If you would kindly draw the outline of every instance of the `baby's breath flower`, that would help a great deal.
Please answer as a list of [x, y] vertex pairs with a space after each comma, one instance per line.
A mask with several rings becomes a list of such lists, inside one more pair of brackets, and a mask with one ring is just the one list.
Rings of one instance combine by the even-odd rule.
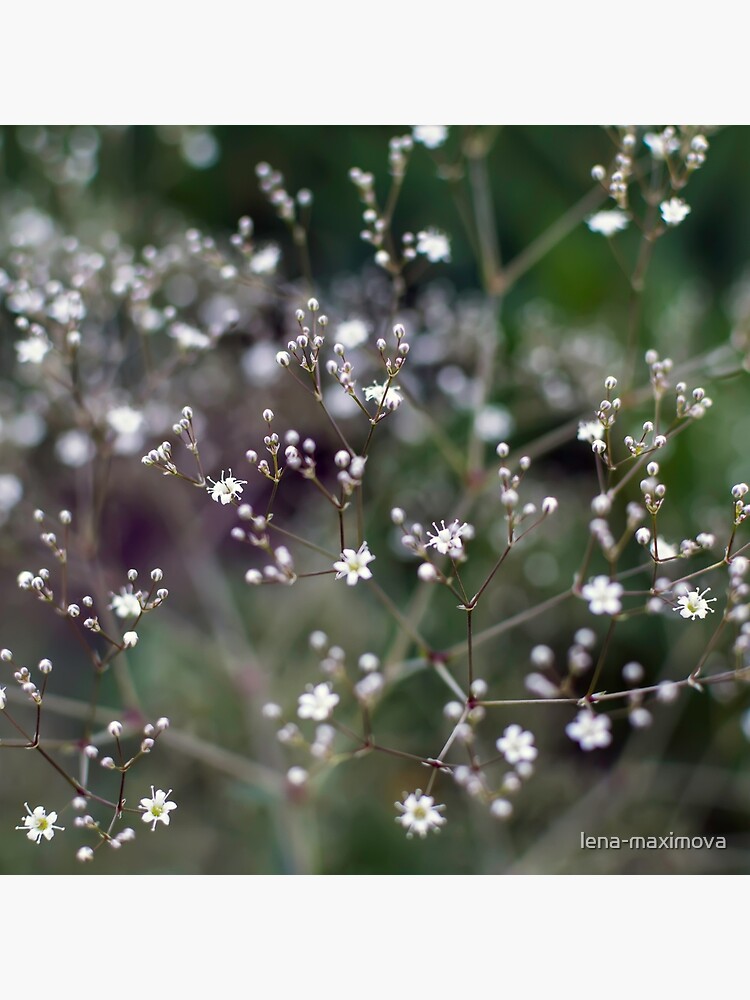
[[154, 791], [154, 786], [151, 785], [152, 798], [145, 797], [141, 799], [139, 808], [144, 810], [142, 818], [143, 822], [152, 823], [152, 832], [154, 831], [158, 822], [162, 822], [165, 825], [169, 825], [170, 821], [169, 813], [177, 807], [177, 803], [167, 801], [172, 792], [171, 789], [165, 793], [162, 789]]
[[415, 833], [424, 838], [431, 829], [438, 833], [440, 827], [446, 823], [445, 819], [440, 812], [445, 809], [445, 805], [436, 805], [433, 797], [422, 793], [421, 789], [409, 794], [404, 793], [404, 801], [394, 803], [401, 814], [395, 818], [406, 830], [407, 839], [413, 837]]
[[629, 216], [624, 212], [617, 209], [601, 211], [590, 216], [586, 221], [590, 231], [609, 237], [613, 236], [614, 234], [627, 228], [630, 220]]
[[341, 559], [333, 564], [333, 568], [337, 571], [335, 580], [346, 578], [347, 585], [353, 586], [361, 579], [367, 580], [372, 577], [372, 573], [368, 568], [368, 564], [376, 558], [369, 550], [367, 541], [363, 541], [357, 551], [349, 548], [344, 549], [341, 554]]
[[623, 586], [603, 574], [594, 578], [582, 587], [582, 595], [589, 603], [589, 611], [593, 614], [607, 614], [614, 615], [621, 611], [621, 605], [620, 598], [623, 592]]
[[122, 618], [135, 617], [139, 616], [143, 611], [138, 594], [133, 593], [132, 585], [127, 588], [123, 587], [118, 595], [113, 594], [111, 603], [109, 607], [114, 611], [117, 616]]
[[231, 468], [227, 477], [223, 470], [220, 479], [216, 481], [207, 476], [207, 481], [213, 485], [206, 487], [211, 496], [214, 501], [219, 502], [223, 505], [229, 504], [239, 496], [243, 491], [243, 487], [248, 482], [234, 477], [233, 478]]
[[64, 827], [56, 826], [57, 813], [53, 811], [48, 814], [43, 806], [39, 805], [32, 812], [27, 802], [24, 804], [28, 815], [22, 818], [24, 824], [15, 828], [26, 832], [27, 838], [39, 844], [42, 839], [51, 840], [54, 836], [55, 831], [63, 831]]
[[707, 588], [701, 592], [697, 590], [691, 591], [686, 595], [679, 597], [677, 603], [673, 610], [680, 612], [681, 617], [688, 619], [695, 620], [696, 617], [700, 619], [706, 618], [708, 612], [713, 613], [715, 609], [710, 608], [710, 603], [716, 602], [717, 598], [706, 599], [704, 595], [709, 592], [711, 588]]
[[442, 555], [447, 555], [454, 560], [463, 554], [463, 545], [462, 536], [472, 537], [473, 533], [472, 527], [466, 523], [460, 524], [457, 519], [446, 527], [445, 522], [441, 520], [439, 528], [436, 522], [432, 524], [436, 533], [428, 532], [427, 546], [432, 547]]
[[400, 390], [395, 386], [391, 385], [386, 388], [386, 384], [373, 383], [373, 385], [364, 388], [364, 393], [366, 401], [374, 401], [382, 409], [391, 411], [397, 409], [399, 405], [403, 402], [403, 397]]
[[660, 207], [661, 214], [664, 221], [668, 226], [676, 226], [683, 222], [691, 210], [690, 206], [680, 198], [675, 197], [661, 202]]
[[582, 750], [587, 751], [608, 746], [611, 742], [611, 721], [607, 715], [597, 715], [587, 710], [581, 710], [575, 720], [566, 726], [566, 733], [573, 741], [578, 742]]
[[577, 439], [591, 443], [598, 440], [603, 440], [605, 433], [605, 429], [599, 420], [593, 421], [581, 421], [578, 426]]
[[417, 253], [426, 256], [430, 262], [434, 263], [442, 261], [446, 262], [450, 262], [450, 243], [447, 235], [433, 228], [417, 232], [417, 244], [416, 249]]
[[339, 696], [332, 691], [329, 683], [322, 683], [315, 686], [308, 685], [306, 692], [299, 696], [298, 703], [298, 716], [303, 719], [307, 718], [317, 721], [323, 721], [328, 718], [339, 701]]
[[448, 135], [448, 127], [444, 125], [415, 125], [412, 129], [412, 135], [415, 142], [420, 143], [428, 149], [434, 149], [438, 148], [444, 144]]
[[529, 731], [523, 731], [521, 726], [514, 724], [506, 728], [502, 737], [495, 742], [498, 750], [505, 758], [508, 764], [514, 765], [522, 761], [534, 761], [537, 756], [537, 749], [534, 745], [534, 735]]

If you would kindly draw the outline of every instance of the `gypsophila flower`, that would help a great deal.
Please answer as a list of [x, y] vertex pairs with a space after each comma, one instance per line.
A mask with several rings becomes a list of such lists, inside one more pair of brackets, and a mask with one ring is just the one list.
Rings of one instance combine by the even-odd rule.
[[322, 683], [315, 686], [308, 685], [306, 692], [299, 696], [298, 703], [298, 716], [304, 719], [308, 718], [317, 721], [323, 721], [328, 718], [339, 701], [339, 696], [333, 691], [328, 683]]
[[495, 742], [498, 750], [505, 758], [508, 764], [514, 765], [523, 761], [532, 761], [536, 759], [538, 750], [534, 745], [534, 735], [529, 731], [523, 731], [521, 726], [514, 724], [506, 728], [502, 737]]
[[6, 705], [6, 697], [5, 693], [6, 689], [5, 687], [0, 687], [0, 711], [4, 710]]
[[434, 263], [442, 261], [446, 262], [450, 262], [450, 243], [448, 237], [443, 233], [433, 228], [417, 232], [417, 242], [416, 249], [417, 253], [426, 256], [430, 262]]
[[363, 541], [357, 551], [349, 548], [344, 549], [341, 554], [341, 559], [333, 564], [333, 568], [337, 571], [335, 580], [346, 578], [347, 585], [352, 586], [356, 584], [359, 579], [367, 580], [372, 577], [372, 573], [368, 568], [368, 564], [376, 558], [369, 550], [367, 541]]
[[154, 785], [151, 786], [152, 798], [145, 797], [141, 799], [139, 808], [144, 810], [142, 818], [143, 822], [152, 823], [152, 833], [156, 828], [157, 823], [161, 822], [165, 825], [169, 825], [170, 821], [169, 812], [177, 808], [177, 804], [174, 802], [167, 801], [172, 792], [171, 789], [165, 793], [162, 789], [154, 791]]
[[139, 616], [143, 611], [138, 594], [133, 593], [132, 586], [121, 588], [119, 595], [112, 595], [112, 600], [109, 606], [117, 616], [122, 618], [135, 617]]
[[708, 612], [713, 613], [715, 609], [710, 608], [710, 603], [716, 602], [717, 598], [706, 599], [704, 595], [709, 592], [711, 588], [707, 588], [701, 592], [695, 590], [690, 592], [686, 595], [679, 597], [676, 605], [672, 610], [680, 612], [681, 617], [688, 619], [695, 620], [696, 618], [705, 619]]
[[445, 522], [441, 520], [439, 528], [435, 521], [433, 525], [435, 533], [429, 532], [427, 545], [437, 550], [440, 554], [450, 556], [450, 558], [455, 559], [462, 555], [464, 549], [462, 536], [472, 537], [473, 533], [472, 527], [466, 523], [460, 524], [457, 519], [446, 527]]
[[45, 336], [35, 335], [16, 343], [15, 346], [19, 363], [26, 364], [40, 364], [51, 349], [52, 345]]
[[421, 789], [416, 789], [416, 791], [405, 796], [404, 801], [395, 803], [396, 807], [401, 813], [396, 819], [406, 830], [406, 838], [412, 838], [415, 833], [424, 838], [431, 829], [438, 833], [440, 827], [446, 823], [445, 819], [440, 812], [445, 809], [445, 805], [436, 805], [433, 797], [422, 793]]
[[609, 717], [605, 715], [598, 715], [583, 709], [577, 716], [575, 720], [567, 725], [565, 730], [570, 739], [579, 743], [582, 750], [587, 751], [608, 746], [611, 742], [611, 722]]
[[337, 343], [341, 344], [347, 349], [354, 349], [367, 342], [369, 334], [367, 324], [361, 319], [353, 318], [339, 324], [336, 329], [335, 333]]
[[644, 142], [650, 150], [652, 155], [655, 160], [665, 160], [669, 154], [677, 151], [680, 146], [679, 138], [668, 132], [658, 134], [649, 132], [644, 135]]
[[222, 469], [221, 479], [216, 481], [207, 476], [207, 481], [213, 484], [206, 487], [214, 501], [219, 502], [223, 505], [229, 504], [243, 492], [243, 486], [247, 484], [247, 481], [239, 480], [232, 476], [231, 468], [227, 477]]
[[578, 426], [577, 439], [591, 443], [597, 440], [604, 440], [605, 429], [599, 420], [593, 421], [581, 421]]
[[386, 385], [376, 383], [363, 389], [366, 401], [375, 401], [377, 405], [383, 409], [391, 411], [397, 409], [403, 400], [400, 390], [395, 386], [391, 385], [386, 390]]
[[593, 614], [608, 614], [613, 615], [619, 613], [622, 607], [620, 600], [623, 590], [622, 585], [604, 575], [600, 575], [590, 580], [588, 584], [584, 585], [581, 592], [583, 597], [589, 604], [589, 611]]
[[444, 125], [415, 125], [412, 129], [412, 135], [415, 142], [420, 143], [428, 149], [434, 149], [438, 148], [445, 143], [448, 135], [448, 127]]
[[27, 802], [25, 806], [28, 816], [22, 817], [24, 825], [14, 828], [26, 832], [27, 838], [39, 844], [42, 839], [51, 840], [54, 836], [55, 831], [63, 831], [64, 827], [56, 826], [57, 813], [53, 811], [47, 815], [44, 806], [37, 806], [32, 813]]
[[676, 226], [683, 222], [691, 210], [690, 206], [680, 198], [674, 197], [661, 203], [660, 208], [661, 214], [664, 221], [668, 226]]
[[609, 237], [613, 236], [614, 234], [627, 228], [630, 220], [629, 216], [621, 210], [614, 209], [607, 211], [600, 211], [587, 218], [587, 224], [590, 231]]

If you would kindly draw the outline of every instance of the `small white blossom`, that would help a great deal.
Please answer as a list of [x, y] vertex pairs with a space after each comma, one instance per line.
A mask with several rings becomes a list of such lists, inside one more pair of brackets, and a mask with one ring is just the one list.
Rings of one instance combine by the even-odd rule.
[[130, 630], [124, 633], [122, 638], [122, 642], [125, 648], [130, 648], [134, 647], [137, 643], [139, 639], [138, 632]]
[[375, 401], [379, 408], [391, 411], [397, 409], [399, 405], [404, 401], [400, 389], [392, 385], [387, 388], [385, 384], [374, 383], [373, 385], [364, 388], [364, 394], [367, 401]]
[[661, 202], [660, 207], [661, 214], [664, 221], [668, 226], [676, 226], [683, 222], [691, 210], [690, 206], [680, 198], [675, 197]]
[[6, 687], [0, 687], [0, 711], [4, 710], [6, 705], [6, 693], [5, 695]]
[[462, 536], [472, 537], [473, 533], [472, 527], [466, 523], [460, 524], [457, 519], [446, 527], [445, 522], [441, 520], [439, 528], [436, 522], [432, 524], [436, 533], [428, 532], [427, 546], [432, 547], [441, 554], [450, 556], [450, 558], [455, 559], [461, 556], [464, 548]]
[[161, 822], [165, 825], [169, 825], [170, 821], [169, 812], [177, 808], [177, 803], [167, 801], [172, 792], [171, 788], [166, 794], [162, 789], [154, 791], [154, 785], [151, 786], [152, 798], [145, 797], [141, 799], [139, 808], [144, 810], [142, 818], [143, 822], [152, 823], [152, 832], [155, 831], [157, 823]]
[[582, 595], [589, 604], [589, 611], [594, 614], [607, 614], [614, 615], [621, 611], [621, 605], [620, 598], [623, 592], [623, 586], [603, 574], [594, 578], [582, 587]]
[[514, 724], [506, 728], [502, 737], [496, 741], [497, 749], [505, 758], [508, 764], [514, 765], [523, 761], [532, 761], [536, 759], [538, 750], [534, 745], [534, 735], [529, 731], [523, 731], [521, 726]]
[[341, 554], [341, 559], [333, 564], [333, 568], [337, 571], [335, 580], [346, 578], [347, 585], [352, 586], [356, 584], [359, 579], [368, 580], [373, 576], [367, 565], [376, 558], [369, 550], [368, 544], [365, 540], [356, 551], [349, 548], [344, 549]]
[[123, 587], [118, 595], [113, 594], [111, 602], [109, 606], [117, 616], [122, 618], [135, 617], [139, 616], [142, 612], [142, 608], [139, 597], [140, 592], [137, 594], [133, 593], [132, 586], [127, 587]]
[[260, 275], [270, 274], [274, 272], [281, 258], [281, 250], [277, 245], [271, 243], [256, 251], [253, 255], [250, 262], [250, 269], [253, 274]]
[[420, 143], [429, 149], [435, 149], [444, 144], [448, 136], [448, 127], [444, 125], [415, 125], [412, 129], [412, 135], [415, 142]]
[[205, 350], [211, 346], [211, 338], [199, 330], [192, 326], [183, 322], [176, 322], [171, 324], [168, 331], [168, 335], [175, 340], [180, 348], [184, 350]]
[[711, 588], [707, 588], [701, 592], [695, 590], [690, 592], [686, 595], [679, 597], [677, 604], [672, 610], [680, 612], [681, 617], [688, 619], [695, 620], [696, 617], [700, 619], [705, 619], [708, 612], [713, 613], [715, 609], [710, 608], [710, 603], [716, 602], [717, 598], [706, 599], [704, 595], [709, 592]]
[[591, 443], [595, 441], [604, 439], [605, 429], [599, 420], [593, 421], [583, 421], [579, 423], [578, 428], [577, 439]]
[[404, 801], [395, 803], [396, 807], [401, 813], [396, 819], [406, 830], [406, 837], [411, 838], [415, 833], [424, 838], [431, 829], [437, 832], [446, 821], [440, 812], [445, 809], [444, 805], [435, 805], [434, 797], [423, 794], [420, 788], [404, 797]]
[[223, 505], [229, 504], [243, 492], [243, 487], [248, 482], [234, 477], [233, 478], [231, 468], [227, 477], [223, 470], [220, 479], [216, 481], [207, 476], [207, 480], [213, 485], [206, 487], [214, 501], [219, 502]]
[[680, 146], [679, 138], [667, 132], [659, 134], [649, 132], [644, 135], [644, 142], [650, 149], [652, 156], [655, 160], [665, 160], [669, 154], [676, 152]]
[[51, 840], [54, 836], [55, 831], [64, 831], [63, 827], [56, 826], [57, 813], [53, 811], [47, 815], [44, 806], [37, 806], [32, 813], [27, 802], [25, 806], [28, 815], [22, 818], [23, 826], [18, 826], [14, 829], [25, 831], [28, 839], [40, 844], [42, 839]]
[[369, 334], [367, 324], [361, 319], [357, 318], [353, 318], [339, 324], [336, 329], [336, 341], [341, 344], [347, 349], [354, 349], [367, 342]]
[[45, 336], [37, 335], [33, 335], [24, 340], [17, 342], [15, 346], [19, 363], [40, 364], [51, 349], [52, 345]]
[[426, 256], [430, 262], [435, 263], [442, 261], [450, 262], [450, 243], [447, 235], [433, 228], [417, 232], [417, 242], [416, 249], [417, 253]]
[[306, 692], [299, 696], [298, 703], [298, 716], [304, 719], [308, 718], [317, 721], [323, 721], [328, 718], [339, 701], [339, 696], [332, 691], [330, 685], [326, 683], [322, 683], [315, 686], [308, 685]]
[[598, 715], [586, 710], [581, 710], [575, 720], [566, 726], [566, 733], [574, 741], [579, 743], [582, 750], [588, 751], [608, 746], [611, 742], [611, 719], [606, 715]]
[[594, 214], [587, 219], [587, 224], [590, 231], [609, 237], [613, 236], [614, 234], [627, 228], [630, 220], [629, 216], [621, 210], [614, 209], [607, 211], [601, 211]]

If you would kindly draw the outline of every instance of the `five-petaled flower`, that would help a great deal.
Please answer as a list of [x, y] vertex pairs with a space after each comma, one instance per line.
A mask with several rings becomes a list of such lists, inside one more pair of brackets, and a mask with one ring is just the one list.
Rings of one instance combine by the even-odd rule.
[[582, 750], [587, 751], [608, 746], [611, 742], [611, 721], [607, 715], [597, 715], [587, 710], [581, 710], [575, 720], [566, 726], [566, 733], [573, 741], [578, 742]]
[[616, 581], [612, 581], [605, 575], [599, 575], [583, 586], [581, 592], [584, 599], [589, 602], [589, 611], [593, 614], [607, 614], [614, 615], [621, 611], [621, 605], [620, 598], [623, 593], [623, 586]]
[[680, 612], [681, 617], [688, 619], [695, 620], [696, 617], [700, 619], [706, 618], [708, 612], [713, 613], [715, 609], [711, 608], [710, 603], [716, 602], [716, 598], [706, 599], [704, 595], [709, 592], [711, 588], [707, 588], [701, 592], [697, 590], [691, 591], [686, 595], [679, 597], [677, 604], [672, 610]]
[[463, 554], [463, 545], [462, 536], [471, 537], [473, 530], [467, 523], [460, 524], [457, 519], [446, 527], [445, 522], [441, 520], [439, 528], [435, 521], [433, 525], [435, 533], [429, 532], [427, 545], [437, 550], [440, 554], [449, 556], [454, 560]]
[[227, 477], [223, 470], [220, 479], [216, 481], [207, 476], [207, 481], [213, 485], [206, 487], [213, 500], [224, 505], [231, 503], [243, 493], [243, 487], [248, 482], [234, 477], [233, 478], [231, 468]]
[[683, 222], [691, 210], [690, 206], [683, 200], [674, 196], [673, 198], [661, 202], [660, 207], [661, 214], [664, 221], [668, 226], [676, 226]]
[[505, 758], [508, 764], [514, 765], [522, 761], [530, 762], [536, 759], [538, 750], [534, 745], [534, 735], [529, 731], [523, 731], [521, 726], [513, 724], [505, 729], [503, 736], [496, 741], [496, 746], [498, 750]]
[[122, 587], [118, 595], [113, 594], [110, 606], [117, 616], [122, 618], [137, 617], [141, 614], [143, 610], [140, 600], [140, 592], [134, 593], [131, 585], [126, 588]]
[[436, 805], [433, 797], [422, 793], [421, 789], [417, 789], [414, 793], [405, 794], [404, 802], [395, 802], [396, 807], [401, 813], [396, 819], [406, 830], [407, 839], [413, 837], [415, 833], [424, 838], [431, 829], [437, 832], [446, 821], [440, 812], [445, 809], [445, 805]]
[[306, 692], [299, 696], [298, 703], [298, 717], [307, 718], [320, 722], [328, 718], [339, 701], [339, 696], [332, 691], [330, 685], [326, 683], [322, 683], [315, 686], [308, 685]]
[[32, 812], [27, 802], [24, 804], [28, 815], [23, 818], [23, 825], [15, 828], [26, 832], [27, 838], [39, 844], [43, 838], [49, 841], [53, 838], [55, 831], [63, 831], [64, 827], [56, 826], [57, 813], [53, 811], [48, 814], [43, 806], [37, 806]]
[[451, 254], [449, 238], [445, 234], [433, 228], [417, 232], [417, 242], [416, 249], [417, 253], [426, 256], [430, 262], [434, 263], [442, 261], [449, 262]]
[[337, 571], [335, 580], [346, 578], [347, 585], [352, 586], [356, 584], [359, 579], [368, 580], [373, 576], [367, 565], [376, 558], [369, 550], [367, 541], [363, 541], [358, 550], [347, 548], [343, 549], [340, 560], [333, 564], [333, 568]]
[[399, 388], [393, 385], [388, 386], [377, 383], [373, 383], [373, 385], [364, 388], [364, 394], [367, 401], [375, 401], [378, 406], [382, 409], [390, 411], [396, 410], [403, 400], [403, 397]]
[[157, 823], [161, 822], [165, 825], [169, 825], [170, 821], [169, 812], [177, 808], [176, 802], [167, 801], [173, 790], [165, 792], [161, 789], [155, 791], [153, 785], [151, 786], [152, 798], [145, 797], [140, 800], [140, 809], [144, 810], [142, 818], [143, 822], [152, 824], [152, 833], [156, 828]]

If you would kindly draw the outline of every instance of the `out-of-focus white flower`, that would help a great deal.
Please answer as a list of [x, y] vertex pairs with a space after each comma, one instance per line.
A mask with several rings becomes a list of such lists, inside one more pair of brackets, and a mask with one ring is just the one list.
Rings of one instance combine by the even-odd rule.
[[430, 262], [434, 263], [443, 261], [448, 263], [451, 258], [450, 241], [446, 234], [434, 228], [417, 232], [417, 239], [416, 252], [427, 257]]
[[256, 251], [252, 256], [250, 263], [250, 269], [253, 274], [260, 275], [270, 274], [274, 272], [281, 258], [281, 250], [276, 244], [270, 243]]
[[422, 793], [421, 789], [416, 789], [416, 791], [405, 796], [404, 801], [394, 803], [401, 814], [395, 818], [405, 828], [407, 838], [413, 837], [415, 833], [423, 838], [432, 830], [439, 832], [440, 828], [446, 821], [440, 812], [445, 809], [445, 805], [436, 805], [433, 797]]
[[505, 758], [508, 764], [514, 765], [523, 761], [532, 761], [536, 759], [538, 751], [534, 744], [534, 735], [529, 731], [523, 731], [521, 726], [514, 724], [506, 728], [502, 737], [495, 742], [498, 750]]
[[669, 226], [676, 226], [683, 222], [691, 210], [690, 206], [680, 198], [674, 197], [665, 201], [660, 204], [660, 209], [663, 220]]
[[566, 733], [573, 741], [578, 742], [582, 750], [588, 751], [608, 746], [611, 742], [611, 721], [607, 715], [598, 715], [586, 710], [582, 710], [573, 722], [569, 723], [566, 727]]
[[32, 335], [25, 339], [17, 342], [15, 346], [19, 363], [40, 364], [51, 349], [52, 345], [46, 337], [41, 335]]
[[364, 320], [357, 318], [353, 318], [340, 323], [337, 327], [335, 333], [336, 341], [341, 344], [347, 349], [354, 349], [367, 342], [369, 335], [368, 328]]
[[582, 587], [582, 595], [589, 603], [589, 611], [594, 614], [607, 614], [614, 615], [621, 611], [621, 605], [620, 598], [623, 592], [623, 586], [603, 574], [594, 578]]
[[627, 228], [629, 224], [630, 218], [625, 212], [617, 209], [600, 211], [588, 217], [587, 224], [590, 231], [609, 237]]
[[309, 685], [306, 692], [299, 696], [298, 703], [298, 716], [303, 719], [307, 718], [320, 722], [328, 718], [339, 701], [339, 697], [326, 682], [315, 686]]
[[415, 125], [412, 129], [412, 134], [414, 141], [423, 145], [429, 149], [435, 149], [444, 144], [448, 136], [448, 127], [444, 125]]

